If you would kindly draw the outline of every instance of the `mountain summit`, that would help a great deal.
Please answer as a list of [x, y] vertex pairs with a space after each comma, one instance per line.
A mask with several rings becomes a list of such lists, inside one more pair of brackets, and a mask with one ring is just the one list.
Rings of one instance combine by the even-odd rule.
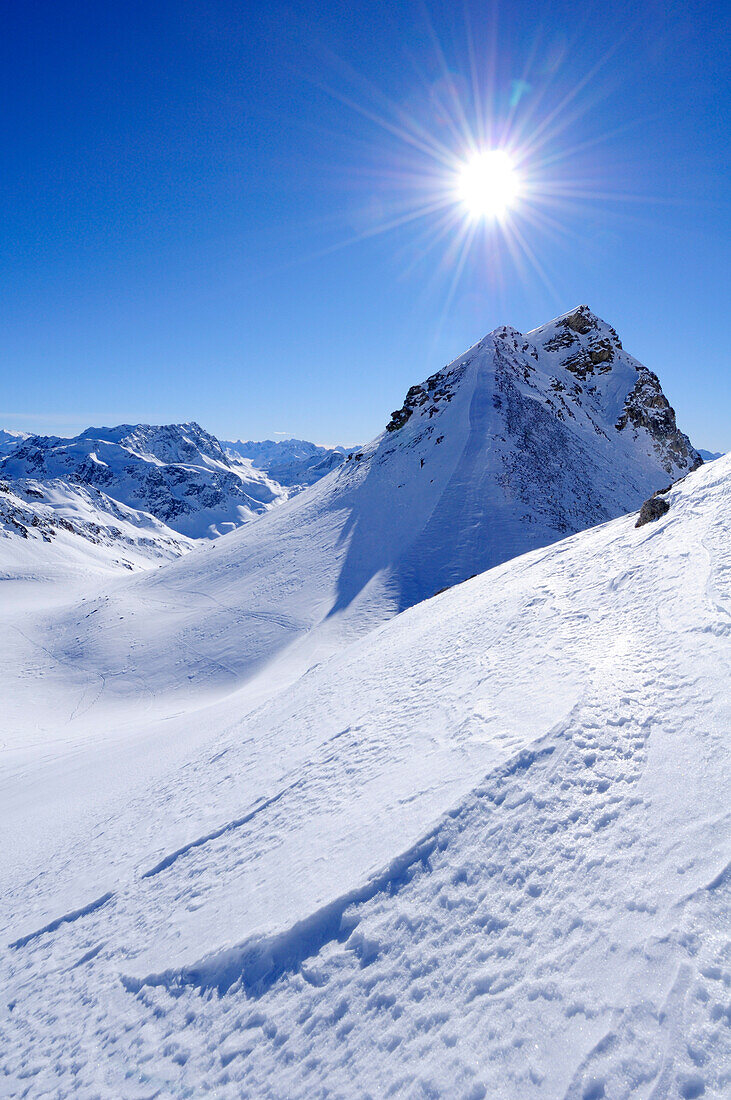
[[702, 464], [702, 459], [679, 428], [656, 375], [624, 351], [616, 331], [583, 305], [526, 334], [502, 325], [441, 371], [409, 389], [402, 407], [393, 413], [384, 433], [356, 458], [368, 468], [361, 494], [390, 500], [388, 522], [380, 525], [370, 512], [366, 531], [359, 521], [348, 552], [353, 568], [365, 571], [377, 560], [392, 570], [402, 608], [514, 556], [635, 509], [650, 493]]
[[[312, 486], [218, 541], [130, 582], [99, 606], [93, 620], [71, 613], [55, 634], [59, 647], [67, 645], [111, 684], [125, 684], [116, 673], [133, 651], [140, 677], [156, 690], [227, 691], [261, 670], [277, 655], [306, 667], [339, 647], [343, 642], [442, 590], [516, 556], [637, 509], [653, 494], [703, 462], [679, 428], [655, 375], [625, 352], [615, 331], [583, 306], [527, 334], [501, 326], [442, 370], [409, 389], [403, 406], [391, 415], [385, 430], [365, 448], [350, 453], [341, 466]], [[120, 656], [105, 643], [104, 624], [118, 632]], [[154, 623], [144, 629], [150, 605], [156, 608]]]

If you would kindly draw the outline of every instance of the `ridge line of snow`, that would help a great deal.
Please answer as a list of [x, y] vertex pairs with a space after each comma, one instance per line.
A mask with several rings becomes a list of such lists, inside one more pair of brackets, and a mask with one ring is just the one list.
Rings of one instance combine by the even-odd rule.
[[[427, 871], [429, 856], [439, 847], [442, 834], [451, 822], [459, 818], [481, 799], [492, 799], [498, 807], [505, 797], [496, 798], [488, 788], [527, 770], [537, 761], [552, 755], [558, 746], [551, 742], [570, 728], [572, 716], [583, 704], [583, 699], [575, 704], [564, 717], [538, 739], [531, 748], [524, 748], [495, 768], [488, 771], [472, 789], [464, 793], [453, 806], [445, 811], [428, 831], [363, 883], [348, 890], [286, 928], [269, 934], [257, 933], [234, 945], [223, 947], [190, 964], [139, 977], [131, 975], [119, 975], [127, 992], [138, 994], [145, 986], [160, 986], [173, 990], [192, 985], [202, 990], [216, 989], [221, 995], [239, 984], [248, 996], [259, 996], [270, 988], [280, 976], [297, 970], [306, 959], [315, 955], [331, 940], [346, 941], [353, 934], [358, 922], [348, 923], [346, 911], [387, 891], [392, 895], [409, 882], [420, 862]], [[167, 867], [182, 854], [198, 844], [222, 835], [234, 823], [199, 841], [187, 846], [143, 875], [148, 877]], [[251, 811], [247, 820], [287, 793], [288, 789]]]

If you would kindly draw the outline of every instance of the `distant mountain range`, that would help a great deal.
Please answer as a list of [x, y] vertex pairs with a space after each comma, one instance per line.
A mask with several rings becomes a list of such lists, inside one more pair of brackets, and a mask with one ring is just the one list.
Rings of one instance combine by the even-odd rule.
[[15, 447], [24, 440], [28, 438], [31, 433], [0, 429], [0, 456], [9, 453]]
[[[16, 485], [26, 521], [13, 514], [33, 538], [50, 519], [41, 508], [33, 525], [34, 487], [54, 483], [54, 514], [82, 534], [93, 524], [111, 531], [117, 527], [121, 507], [134, 527], [158, 545], [151, 559], [189, 550], [191, 541], [229, 533], [294, 497], [281, 521], [320, 525], [321, 495], [300, 494], [334, 471], [329, 508], [346, 517], [349, 549], [338, 584], [337, 606], [346, 606], [374, 576], [387, 577], [396, 605], [402, 607], [533, 546], [538, 546], [636, 507], [664, 479], [674, 479], [701, 463], [702, 456], [679, 429], [656, 376], [625, 352], [615, 330], [582, 306], [525, 335], [507, 327], [499, 328], [448, 366], [409, 390], [402, 407], [393, 413], [382, 436], [364, 448], [324, 447], [304, 440], [220, 441], [195, 423], [88, 428], [73, 439], [0, 431], [0, 478]], [[326, 572], [334, 568], [345, 542], [329, 545]], [[6, 533], [15, 532], [5, 497]], [[82, 507], [77, 490], [87, 490]]]
[[[92, 539], [95, 527], [105, 530], [112, 551], [121, 508], [129, 522], [152, 544], [136, 558], [138, 564], [187, 551], [195, 539], [216, 537], [244, 524], [336, 468], [345, 459], [346, 448], [324, 448], [303, 440], [222, 443], [195, 423], [156, 426], [144, 424], [89, 428], [75, 437], [66, 438], [0, 430], [0, 477], [13, 484], [15, 504], [7, 494], [0, 501], [0, 523], [9, 534], [25, 531], [25, 537], [55, 536], [67, 521], [70, 532]], [[38, 500], [48, 501], [51, 484], [55, 503], [51, 514]], [[127, 561], [126, 535], [114, 560]]]
[[6, 455], [0, 459], [0, 476], [7, 479], [64, 480], [71, 485], [97, 489], [119, 503], [154, 517], [171, 531], [192, 538], [215, 537], [238, 526], [271, 507], [286, 495], [281, 486], [245, 459], [234, 460], [225, 453], [218, 440], [193, 422], [186, 424], [155, 426], [138, 424], [91, 428], [70, 439], [49, 436], [28, 436], [9, 445]]
[[345, 447], [323, 447], [301, 439], [287, 439], [279, 441], [223, 441], [222, 446], [231, 457], [249, 459], [254, 466], [264, 471], [281, 485], [289, 488], [309, 486], [342, 463], [349, 452]]
[[711, 462], [723, 456], [723, 452], [714, 452], [699, 448], [698, 451], [704, 462]]

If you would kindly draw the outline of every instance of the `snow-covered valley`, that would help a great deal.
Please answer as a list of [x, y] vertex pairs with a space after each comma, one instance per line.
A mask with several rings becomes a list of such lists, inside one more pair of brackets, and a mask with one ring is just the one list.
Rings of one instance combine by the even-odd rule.
[[[131, 569], [118, 569], [118, 546], [88, 543], [63, 527], [43, 539], [54, 506], [103, 509], [102, 491], [11, 466], [29, 440], [11, 444], [3, 467], [16, 524], [23, 507], [49, 510], [0, 541], [0, 643], [6, 691], [0, 779], [2, 980], [7, 1008], [0, 1024], [0, 1096], [440, 1097], [593, 1100], [723, 1097], [729, 1088], [729, 768], [731, 592], [731, 458], [702, 465], [652, 374], [624, 351], [614, 330], [582, 307], [526, 335], [502, 327], [410, 393], [383, 433], [307, 488], [222, 537], [187, 545], [162, 565], [138, 556]], [[637, 508], [662, 489], [653, 521], [637, 528]], [[114, 504], [130, 547], [139, 513]], [[48, 499], [17, 496], [29, 484]]]

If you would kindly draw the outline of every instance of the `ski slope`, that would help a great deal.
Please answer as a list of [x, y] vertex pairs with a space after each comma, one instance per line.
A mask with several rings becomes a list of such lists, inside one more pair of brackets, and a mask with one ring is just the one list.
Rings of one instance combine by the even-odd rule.
[[[243, 702], [235, 721], [188, 732], [185, 753], [149, 774], [138, 767], [137, 741], [121, 739], [102, 803], [91, 795], [70, 826], [57, 830], [42, 752], [26, 755], [0, 782], [0, 821], [6, 846], [2, 885], [2, 983], [9, 1008], [2, 1022], [0, 1089], [13, 1096], [435, 1097], [595, 1100], [726, 1097], [729, 1086], [729, 765], [731, 589], [731, 459], [724, 457], [690, 474], [667, 494], [668, 515], [638, 530], [628, 515], [509, 561], [412, 608], [337, 651], [265, 700]], [[207, 549], [215, 585], [226, 585], [213, 563], [234, 535]], [[82, 776], [93, 754], [89, 744], [77, 761]], [[196, 550], [174, 566], [190, 569]], [[287, 505], [250, 528], [275, 521]]]

